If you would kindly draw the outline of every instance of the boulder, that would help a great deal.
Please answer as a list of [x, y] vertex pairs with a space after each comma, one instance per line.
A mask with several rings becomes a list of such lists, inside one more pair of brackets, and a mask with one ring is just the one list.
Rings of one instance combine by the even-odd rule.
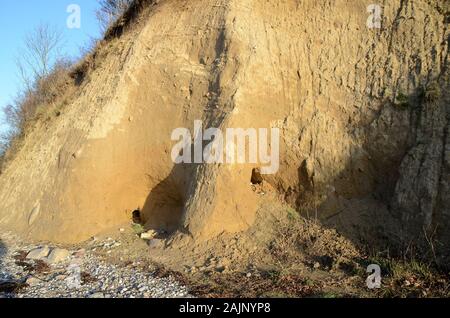
[[41, 260], [45, 258], [49, 255], [50, 251], [49, 247], [48, 246], [45, 246], [41, 247], [31, 250], [26, 257], [28, 259], [37, 260]]
[[50, 264], [57, 264], [67, 260], [70, 255], [70, 253], [68, 250], [59, 248], [56, 248], [52, 250], [46, 259], [46, 262]]

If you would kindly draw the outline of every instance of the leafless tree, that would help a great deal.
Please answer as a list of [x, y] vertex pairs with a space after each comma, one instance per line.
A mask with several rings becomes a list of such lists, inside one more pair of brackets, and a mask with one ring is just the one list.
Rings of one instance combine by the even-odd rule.
[[63, 44], [62, 37], [62, 32], [55, 28], [45, 24], [41, 24], [34, 29], [24, 38], [23, 46], [16, 58], [18, 76], [22, 83], [20, 90], [12, 104], [2, 107], [3, 118], [0, 124], [4, 124], [7, 129], [0, 131], [0, 155], [4, 153], [10, 146], [15, 137], [23, 133], [26, 122], [33, 117], [39, 105], [49, 100], [56, 89], [56, 87], [61, 69], [67, 68], [63, 62], [60, 52]]
[[126, 11], [129, 6], [134, 0], [99, 0], [100, 8], [97, 10], [96, 15], [101, 28], [104, 33], [110, 26], [113, 23]]
[[51, 70], [52, 64], [58, 59], [63, 40], [62, 32], [57, 29], [46, 24], [41, 24], [25, 37], [24, 42], [24, 46], [16, 59], [18, 74], [23, 84], [26, 91], [29, 92], [32, 88], [34, 83], [47, 76]]

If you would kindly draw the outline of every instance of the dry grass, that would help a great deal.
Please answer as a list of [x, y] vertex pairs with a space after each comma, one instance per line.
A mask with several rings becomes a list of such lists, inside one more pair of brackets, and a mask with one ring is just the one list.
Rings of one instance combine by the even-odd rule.
[[320, 286], [300, 275], [290, 274], [282, 275], [277, 272], [268, 272], [248, 277], [242, 273], [218, 274], [211, 274], [205, 281], [196, 282], [189, 284], [191, 293], [196, 296], [202, 297], [223, 298], [262, 298], [293, 297], [311, 297], [320, 294], [321, 290]]
[[81, 285], [86, 285], [90, 283], [92, 283], [98, 281], [98, 279], [94, 277], [90, 274], [86, 272], [81, 272], [80, 277], [81, 275]]
[[368, 259], [367, 263], [377, 264], [380, 265], [382, 274], [382, 287], [377, 292], [377, 296], [382, 297], [420, 298], [427, 297], [450, 297], [450, 272], [446, 272], [436, 267], [432, 264], [428, 264], [417, 260], [402, 260], [376, 255]]
[[32, 89], [22, 92], [12, 106], [5, 107], [6, 122], [11, 129], [6, 135], [1, 136], [0, 145], [0, 175], [4, 170], [8, 162], [13, 159], [22, 147], [25, 137], [32, 132], [37, 122], [47, 122], [61, 115], [61, 111], [68, 102], [71, 95], [87, 80], [89, 73], [105, 58], [101, 53], [108, 42], [119, 37], [126, 31], [132, 28], [144, 9], [152, 7], [156, 2], [155, 0], [134, 0], [124, 14], [105, 32], [104, 40], [91, 42], [81, 59], [73, 64], [63, 60], [56, 63], [49, 74], [35, 83]]
[[182, 273], [170, 270], [161, 265], [155, 265], [156, 267], [153, 273], [155, 277], [163, 278], [172, 277], [182, 284], [189, 287], [189, 293], [197, 297], [210, 298], [256, 298], [263, 297], [267, 298], [284, 297], [309, 297], [320, 293], [320, 287], [299, 275], [283, 275], [277, 271], [260, 273], [248, 277], [245, 273], [237, 272], [222, 274], [224, 273], [210, 272], [206, 276], [198, 277], [190, 277]]
[[122, 16], [109, 27], [106, 31], [104, 36], [105, 40], [111, 40], [109, 39], [120, 37], [128, 28], [134, 24], [133, 22], [138, 18], [145, 8], [149, 8], [157, 2], [156, 0], [134, 0], [129, 6]]
[[0, 284], [0, 293], [12, 294], [17, 293], [18, 293], [28, 285], [24, 282], [17, 281], [13, 281], [9, 280], [10, 281], [1, 281]]
[[63, 108], [67, 102], [67, 97], [73, 90], [73, 81], [70, 77], [70, 72], [71, 64], [66, 61], [61, 61], [56, 63], [49, 75], [36, 82], [33, 89], [22, 93], [15, 101], [13, 105], [9, 105], [4, 108], [5, 120], [10, 128], [9, 132], [2, 136], [2, 142], [3, 150], [0, 160], [2, 168], [14, 157], [21, 148], [24, 140], [33, 130], [37, 122], [45, 122], [59, 116]]
[[[250, 276], [240, 272], [226, 273], [207, 273], [202, 279], [194, 281], [187, 278], [192, 294], [203, 297], [328, 297], [450, 297], [449, 273], [445, 273], [428, 264], [420, 262], [413, 258], [408, 260], [391, 258], [385, 255], [371, 256], [354, 246], [352, 242], [341, 236], [334, 229], [327, 229], [314, 222], [300, 217], [296, 211], [288, 210], [286, 220], [279, 220], [274, 226], [277, 230], [267, 250], [273, 260], [273, 270], [258, 271]], [[365, 282], [368, 275], [366, 269], [369, 264], [379, 264], [382, 270], [382, 288], [374, 290], [368, 290]]]

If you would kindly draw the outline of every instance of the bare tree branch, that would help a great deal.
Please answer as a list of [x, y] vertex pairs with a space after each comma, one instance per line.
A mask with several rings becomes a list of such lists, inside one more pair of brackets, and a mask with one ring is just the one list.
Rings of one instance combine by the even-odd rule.
[[134, 0], [99, 0], [100, 8], [96, 13], [97, 18], [100, 24], [102, 31], [105, 32], [110, 26], [113, 23], [126, 11], [129, 6]]
[[31, 88], [31, 83], [35, 82], [48, 75], [52, 64], [58, 57], [59, 50], [62, 43], [62, 32], [46, 24], [41, 24], [35, 28], [32, 32], [25, 37], [24, 42], [24, 47], [19, 56], [17, 57], [16, 62], [19, 72], [19, 77], [28, 90]]

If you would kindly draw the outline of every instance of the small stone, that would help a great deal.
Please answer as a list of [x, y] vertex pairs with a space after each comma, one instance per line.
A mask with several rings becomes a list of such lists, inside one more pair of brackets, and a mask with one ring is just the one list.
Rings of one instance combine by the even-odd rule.
[[220, 273], [224, 272], [226, 268], [224, 267], [226, 266], [217, 266], [215, 269], [216, 271]]
[[249, 278], [253, 275], [251, 273], [247, 273], [246, 276], [248, 278]]
[[120, 228], [119, 230], [121, 233], [125, 232], [125, 229], [124, 228]]
[[56, 248], [51, 251], [49, 256], [47, 257], [46, 262], [50, 264], [57, 264], [62, 262], [68, 259], [70, 253], [68, 250], [59, 248]]
[[26, 257], [28, 259], [37, 260], [41, 260], [45, 258], [49, 255], [50, 251], [49, 247], [47, 246], [42, 246], [44, 247], [37, 248], [30, 251]]
[[80, 249], [76, 251], [73, 255], [73, 256], [77, 258], [81, 258], [85, 256], [86, 252], [86, 250], [84, 249]]
[[145, 232], [140, 235], [141, 239], [146, 240], [150, 240], [154, 239], [157, 235], [158, 234], [157, 232], [153, 230], [148, 230], [150, 231]]
[[91, 298], [105, 298], [105, 295], [104, 294], [100, 292], [97, 292], [92, 294], [88, 297]]
[[320, 263], [319, 262], [315, 262], [313, 266], [315, 269], [319, 269], [320, 267]]
[[31, 287], [38, 285], [41, 281], [41, 280], [35, 277], [30, 277], [26, 280], [26, 284], [30, 286]]

